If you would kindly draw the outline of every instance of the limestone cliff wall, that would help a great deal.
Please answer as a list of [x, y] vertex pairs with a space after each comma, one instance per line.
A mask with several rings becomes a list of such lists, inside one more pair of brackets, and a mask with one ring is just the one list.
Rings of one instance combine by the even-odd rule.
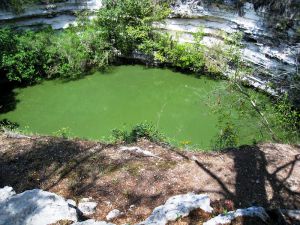
[[0, 26], [4, 26], [11, 25], [17, 26], [36, 27], [34, 26], [40, 27], [43, 25], [49, 25], [56, 29], [60, 29], [65, 28], [75, 21], [76, 17], [76, 12], [84, 10], [88, 10], [91, 11], [99, 9], [101, 6], [101, 0], [68, 0], [52, 4], [37, 4], [29, 5], [25, 6], [23, 12], [17, 14], [13, 11], [10, 10], [0, 9]]
[[[154, 25], [159, 29], [172, 34], [182, 42], [189, 42], [193, 41], [192, 33], [197, 31], [200, 27], [204, 27], [205, 36], [204, 43], [209, 45], [214, 43], [220, 39], [219, 32], [223, 31], [230, 33], [239, 31], [244, 33], [244, 44], [245, 48], [243, 51], [244, 58], [258, 69], [247, 78], [253, 86], [265, 89], [267, 84], [271, 81], [276, 84], [278, 90], [290, 90], [290, 83], [298, 73], [298, 66], [300, 59], [300, 22], [299, 18], [300, 10], [300, 0], [174, 0], [172, 5], [173, 13], [164, 23], [158, 23]], [[27, 6], [22, 13], [16, 14], [11, 11], [4, 10], [0, 10], [0, 26], [12, 25], [24, 27], [33, 26], [50, 25], [55, 29], [60, 29], [65, 28], [75, 21], [76, 17], [76, 12], [83, 10], [98, 10], [101, 6], [101, 0], [67, 0], [53, 4], [38, 4]]]

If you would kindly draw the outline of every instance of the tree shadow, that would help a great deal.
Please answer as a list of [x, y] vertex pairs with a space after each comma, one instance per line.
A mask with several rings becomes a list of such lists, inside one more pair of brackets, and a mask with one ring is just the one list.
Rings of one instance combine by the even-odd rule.
[[[297, 163], [300, 163], [300, 155], [295, 155], [294, 159], [282, 165], [278, 165], [275, 170], [270, 172], [268, 168], [268, 161], [265, 152], [256, 146], [243, 146], [238, 149], [232, 149], [225, 153], [232, 155], [234, 163], [234, 169], [232, 172], [236, 172], [235, 187], [235, 191], [230, 190], [229, 186], [224, 180], [198, 160], [195, 161], [197, 165], [218, 183], [222, 191], [218, 194], [223, 194], [224, 198], [228, 198], [232, 200], [237, 208], [255, 206], [262, 206], [268, 208], [279, 208], [296, 209], [300, 207], [300, 192], [294, 191], [288, 185], [287, 180], [295, 170]], [[281, 171], [285, 171], [284, 177], [278, 175]]]
[[12, 148], [1, 152], [2, 147], [0, 142], [0, 187], [8, 186], [12, 186], [17, 193], [32, 189], [39, 188], [46, 191], [59, 192], [63, 190], [65, 192], [59, 193], [66, 197], [75, 198], [80, 198], [85, 194], [96, 188], [99, 195], [107, 195], [105, 187], [97, 186], [97, 181], [101, 180], [102, 176], [108, 175], [118, 170], [122, 169], [136, 159], [133, 157], [116, 159], [112, 159], [110, 155], [102, 151], [113, 145], [95, 142], [79, 140], [70, 140], [62, 138], [50, 137], [38, 137], [37, 139], [31, 137], [32, 140], [11, 140], [9, 147], [3, 145], [3, 147]]
[[16, 104], [20, 101], [16, 99], [16, 91], [15, 93], [13, 84], [9, 83], [0, 83], [0, 114], [3, 114], [12, 111], [16, 108]]
[[[105, 156], [101, 154], [102, 149], [106, 147], [106, 145], [92, 143], [81, 141], [76, 142], [61, 138], [46, 138], [28, 143], [24, 143], [23, 150], [17, 149], [12, 149], [19, 152], [12, 152], [8, 151], [3, 153], [0, 152], [0, 188], [7, 185], [13, 187], [18, 193], [29, 189], [38, 188], [43, 188], [44, 190], [48, 190], [56, 185], [73, 172], [77, 173], [81, 176], [86, 176], [91, 173], [89, 166], [93, 159], [97, 159], [103, 168], [106, 166], [106, 160]], [[71, 183], [69, 188], [72, 188], [73, 183]], [[11, 146], [15, 146], [13, 142]]]

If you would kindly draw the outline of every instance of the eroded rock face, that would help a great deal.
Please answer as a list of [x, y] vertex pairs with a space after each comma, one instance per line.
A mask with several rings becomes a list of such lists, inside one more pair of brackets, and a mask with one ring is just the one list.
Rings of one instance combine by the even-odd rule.
[[193, 42], [193, 38], [192, 33], [198, 31], [200, 27], [204, 27], [204, 38], [203, 43], [209, 46], [221, 40], [220, 31], [223, 31], [227, 33], [242, 32], [244, 35], [243, 43], [245, 47], [243, 50], [243, 58], [255, 67], [255, 71], [248, 80], [253, 86], [265, 89], [264, 85], [271, 81], [277, 88], [277, 92], [287, 91], [291, 88], [290, 84], [292, 80], [296, 75], [299, 62], [300, 51], [299, 34], [299, 5], [298, 9], [295, 1], [289, 1], [281, 0], [276, 4], [272, 4], [268, 1], [262, 2], [257, 0], [252, 4], [253, 1], [243, 1], [223, 0], [218, 1], [192, 0], [179, 0], [172, 6], [173, 12], [172, 16], [163, 23], [155, 24], [157, 28], [170, 33], [181, 42]]
[[82, 10], [88, 10], [93, 11], [99, 9], [102, 5], [102, 0], [80, 0], [82, 1], [74, 0], [68, 0], [52, 4], [38, 4], [32, 5], [25, 7], [24, 12], [17, 14], [11, 11], [0, 9], [0, 26], [6, 25], [23, 26], [35, 26], [50, 25], [54, 29], [58, 29], [67, 28], [69, 25], [74, 23], [76, 19], [75, 13]]
[[38, 225], [49, 224], [54, 223], [60, 220], [64, 220], [77, 221], [77, 214], [76, 209], [70, 206], [65, 199], [55, 194], [37, 189], [26, 191], [17, 195], [13, 195], [12, 188], [4, 187], [6, 188], [0, 189], [0, 193], [6, 192], [10, 196], [4, 201], [0, 202], [0, 225]]

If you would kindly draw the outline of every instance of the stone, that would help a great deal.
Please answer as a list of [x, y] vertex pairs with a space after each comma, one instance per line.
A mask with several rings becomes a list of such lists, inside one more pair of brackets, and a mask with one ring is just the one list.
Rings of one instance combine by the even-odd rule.
[[7, 200], [16, 194], [16, 192], [14, 191], [12, 187], [5, 186], [5, 187], [0, 189], [0, 204]]
[[10, 197], [3, 202], [0, 203], [0, 225], [42, 225], [51, 224], [56, 222], [60, 220], [68, 220], [76, 222], [77, 220], [77, 215], [75, 207], [70, 207], [68, 203], [64, 198], [52, 193], [48, 192], [38, 189], [33, 189]]
[[283, 214], [287, 215], [287, 216], [296, 220], [300, 222], [300, 210], [289, 210], [283, 209], [285, 210], [281, 210]]
[[123, 215], [124, 215], [124, 213], [117, 209], [113, 209], [115, 210], [110, 211], [106, 217], [107, 220], [109, 221], [119, 217]]
[[142, 155], [149, 157], [152, 157], [161, 158], [151, 152], [146, 150], [144, 150], [139, 147], [132, 147], [122, 146], [121, 148], [120, 146], [120, 151], [125, 151], [132, 152]]
[[83, 200], [82, 198], [78, 204], [78, 209], [85, 215], [91, 215], [95, 213], [96, 212], [96, 208], [98, 204], [97, 202], [92, 201], [92, 199], [90, 198], [83, 198]]
[[92, 219], [88, 220], [85, 220], [87, 221], [73, 223], [72, 225], [113, 225], [115, 224], [104, 222], [106, 221], [96, 221]]
[[207, 194], [202, 194], [198, 195], [193, 193], [189, 193], [187, 194], [174, 196], [168, 199], [164, 205], [155, 208], [151, 215], [144, 221], [138, 224], [143, 225], [151, 225], [149, 224], [164, 225], [170, 221], [174, 221], [178, 218], [188, 216], [190, 212], [196, 209], [201, 209], [206, 212], [211, 213], [213, 209], [211, 208], [210, 204], [210, 200]]
[[131, 211], [133, 211], [135, 207], [135, 205], [130, 205], [128, 210]]
[[269, 218], [269, 217], [264, 208], [260, 207], [252, 207], [244, 209], [239, 209], [235, 211], [231, 211], [225, 214], [222, 214], [215, 217], [209, 220], [202, 225], [212, 225], [229, 224], [232, 222], [231, 221], [238, 217], [257, 217], [261, 219], [262, 221], [267, 222], [267, 221]]

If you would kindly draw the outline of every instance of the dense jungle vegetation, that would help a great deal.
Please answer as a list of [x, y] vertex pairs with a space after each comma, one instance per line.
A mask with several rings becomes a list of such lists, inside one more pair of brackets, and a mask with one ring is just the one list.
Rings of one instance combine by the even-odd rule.
[[[50, 28], [38, 31], [24, 30], [16, 30], [9, 28], [0, 28], [0, 69], [2, 76], [12, 82], [18, 82], [24, 84], [32, 84], [42, 80], [58, 78], [65, 79], [75, 79], [85, 75], [92, 70], [105, 70], [120, 58], [129, 58], [137, 52], [147, 55], [149, 62], [192, 72], [198, 75], [205, 74], [214, 79], [223, 77], [225, 71], [231, 71], [228, 88], [224, 91], [228, 94], [237, 91], [243, 94], [244, 98], [239, 98], [232, 102], [232, 107], [239, 107], [241, 112], [245, 113], [248, 109], [258, 116], [272, 135], [274, 140], [279, 141], [293, 142], [299, 138], [299, 113], [289, 102], [287, 96], [274, 99], [274, 112], [272, 117], [266, 118], [264, 102], [252, 95], [241, 83], [239, 78], [251, 70], [242, 60], [240, 54], [242, 34], [237, 33], [230, 35], [223, 34], [224, 44], [219, 44], [209, 50], [199, 42], [204, 37], [201, 29], [194, 35], [195, 43], [179, 43], [173, 40], [169, 35], [157, 32], [152, 26], [152, 22], [165, 19], [170, 12], [169, 3], [164, 1], [156, 2], [149, 0], [104, 0], [104, 7], [100, 9], [95, 20], [90, 21], [84, 15], [79, 17], [77, 24], [63, 31], [55, 31]], [[220, 142], [224, 142], [227, 147], [235, 144], [234, 131], [231, 124], [227, 121], [220, 134]], [[282, 127], [286, 132], [279, 138], [273, 130], [273, 127]], [[224, 113], [224, 118], [230, 117], [230, 112]], [[227, 96], [223, 92], [219, 96]]]

